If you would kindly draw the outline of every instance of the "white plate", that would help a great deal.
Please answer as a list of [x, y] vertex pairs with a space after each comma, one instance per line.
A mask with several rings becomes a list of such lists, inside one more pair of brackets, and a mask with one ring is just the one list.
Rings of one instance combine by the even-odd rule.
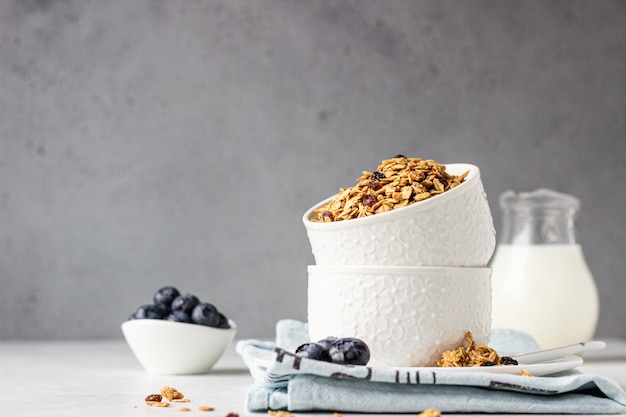
[[[459, 367], [458, 368], [448, 367], [409, 367], [387, 368], [380, 368], [372, 367], [372, 369], [409, 371], [427, 371], [439, 373], [468, 373], [477, 372], [497, 374], [513, 374], [520, 375], [522, 369], [534, 376], [545, 376], [576, 368], [582, 364], [583, 360], [580, 356], [572, 355], [566, 355], [560, 358], [545, 362], [508, 366]], [[273, 363], [276, 354], [272, 352], [265, 352], [253, 358], [255, 363], [260, 367], [267, 368]]]
[[523, 369], [534, 376], [544, 376], [553, 374], [578, 367], [583, 363], [583, 359], [579, 356], [572, 355], [568, 355], [546, 362], [518, 365], [502, 366], [462, 367], [457, 368], [447, 367], [399, 368], [405, 370], [427, 370], [439, 373], [444, 372], [453, 372], [457, 373], [464, 372], [479, 372], [497, 374], [513, 374], [520, 375]]

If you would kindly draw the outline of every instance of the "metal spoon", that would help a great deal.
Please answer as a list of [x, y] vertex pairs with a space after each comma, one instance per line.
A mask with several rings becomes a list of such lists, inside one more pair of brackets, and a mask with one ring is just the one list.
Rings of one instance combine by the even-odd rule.
[[521, 364], [526, 364], [544, 362], [548, 362], [569, 355], [573, 355], [588, 351], [605, 349], [606, 345], [604, 341], [590, 341], [549, 349], [523, 353], [511, 356], [512, 358], [516, 360]]

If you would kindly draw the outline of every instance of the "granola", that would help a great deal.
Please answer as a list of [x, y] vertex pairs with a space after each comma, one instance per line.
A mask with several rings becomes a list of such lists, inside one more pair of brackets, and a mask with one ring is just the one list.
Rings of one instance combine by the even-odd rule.
[[441, 411], [437, 409], [433, 408], [425, 409], [425, 410], [419, 414], [419, 417], [440, 417], [441, 415]]
[[200, 405], [202, 406], [198, 406], [198, 411], [213, 411], [216, 409], [213, 407], [208, 406]]
[[444, 352], [440, 360], [435, 361], [435, 364], [440, 367], [459, 367], [482, 366], [486, 366], [500, 364], [501, 358], [496, 351], [485, 344], [481, 345], [477, 345], [473, 339], [472, 333], [468, 331], [465, 336], [466, 346], [462, 346], [454, 350]]
[[168, 402], [152, 401], [146, 401], [146, 404], [150, 406], [159, 407], [168, 407], [169, 405], [169, 403]]
[[166, 386], [165, 386], [160, 390], [161, 395], [171, 401], [184, 398], [184, 394], [183, 394], [174, 388]]
[[341, 188], [338, 194], [327, 204], [315, 209], [310, 218], [313, 222], [332, 222], [364, 217], [397, 209], [419, 202], [454, 188], [463, 182], [469, 173], [469, 171], [457, 176], [450, 175], [446, 171], [446, 166], [431, 160], [423, 160], [419, 158], [408, 158], [402, 155], [398, 155], [393, 158], [382, 161], [375, 172], [364, 171], [357, 184], [350, 188]]
[[286, 411], [280, 411], [268, 410], [268, 415], [276, 417], [293, 417], [295, 416], [291, 413]]

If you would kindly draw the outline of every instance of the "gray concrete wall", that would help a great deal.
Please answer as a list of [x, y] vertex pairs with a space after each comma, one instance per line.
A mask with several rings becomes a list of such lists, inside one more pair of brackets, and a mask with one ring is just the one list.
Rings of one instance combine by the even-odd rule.
[[278, 318], [306, 319], [306, 266], [314, 261], [300, 217], [307, 208], [355, 181], [361, 171], [375, 168], [381, 160], [398, 153], [443, 161], [479, 164], [498, 229], [500, 220], [496, 199], [502, 191], [549, 187], [578, 196], [582, 201], [578, 235], [598, 285], [602, 302], [598, 337], [626, 336], [626, 222], [624, 214], [626, 203], [626, 1], [154, 1], [2, 0], [0, 12], [0, 339], [121, 337], [118, 325], [159, 286], [171, 284], [215, 303], [240, 324], [240, 338], [271, 335]]

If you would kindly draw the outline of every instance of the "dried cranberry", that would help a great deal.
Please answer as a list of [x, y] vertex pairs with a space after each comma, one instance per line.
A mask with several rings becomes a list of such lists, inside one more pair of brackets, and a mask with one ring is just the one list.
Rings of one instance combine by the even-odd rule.
[[324, 211], [321, 216], [323, 220], [324, 219], [328, 219], [327, 218], [331, 220], [332, 222], [334, 219], [334, 215], [329, 211]]
[[149, 394], [145, 399], [146, 402], [161, 402], [162, 400], [162, 395], [158, 394]]
[[382, 186], [379, 182], [373, 181], [371, 181], [368, 185], [369, 188], [375, 191], [376, 191], [383, 187]]
[[378, 200], [377, 196], [371, 194], [367, 194], [362, 197], [361, 201], [365, 206], [372, 207], [378, 202]]

